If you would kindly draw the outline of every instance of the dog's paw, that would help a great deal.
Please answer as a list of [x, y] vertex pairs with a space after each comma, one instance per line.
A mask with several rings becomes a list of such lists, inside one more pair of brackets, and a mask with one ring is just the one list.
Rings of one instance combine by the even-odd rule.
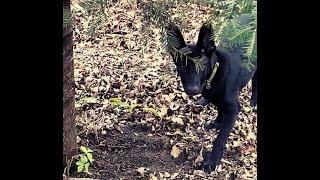
[[209, 130], [214, 129], [221, 130], [222, 128], [222, 123], [219, 123], [215, 121], [211, 122], [206, 125], [205, 124], [205, 128], [204, 126], [205, 130]]

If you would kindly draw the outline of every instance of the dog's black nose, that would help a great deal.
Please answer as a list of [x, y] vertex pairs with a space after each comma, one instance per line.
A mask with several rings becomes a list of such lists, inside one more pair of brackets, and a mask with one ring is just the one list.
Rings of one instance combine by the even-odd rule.
[[189, 95], [196, 95], [200, 93], [199, 90], [200, 90], [198, 86], [194, 85], [190, 86], [189, 85], [186, 89], [186, 93]]

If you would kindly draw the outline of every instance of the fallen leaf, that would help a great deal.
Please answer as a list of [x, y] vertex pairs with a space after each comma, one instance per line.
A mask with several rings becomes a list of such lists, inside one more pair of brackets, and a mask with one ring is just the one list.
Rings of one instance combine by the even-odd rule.
[[179, 117], [172, 117], [171, 121], [172, 119], [172, 122], [177, 123], [181, 125], [184, 125], [183, 119]]
[[182, 94], [182, 98], [185, 100], [189, 99], [188, 98], [188, 95], [187, 94], [183, 92]]
[[86, 78], [85, 79], [85, 85], [88, 86], [92, 83], [93, 79], [92, 77], [88, 77]]
[[137, 170], [141, 177], [144, 177], [145, 173], [145, 168], [143, 167], [139, 167]]
[[169, 176], [170, 178], [170, 174], [167, 172], [165, 172], [164, 175], [164, 177], [168, 178]]
[[99, 87], [97, 86], [98, 87], [94, 87], [90, 88], [92, 92], [97, 93], [99, 92]]
[[171, 152], [171, 156], [175, 157], [173, 158], [178, 158], [181, 153], [181, 151], [175, 144], [172, 148]]
[[94, 74], [97, 75], [100, 73], [99, 69], [98, 68], [94, 68], [93, 71]]
[[150, 174], [150, 179], [148, 180], [158, 180], [158, 177], [152, 174]]
[[249, 113], [247, 112], [251, 112], [251, 108], [249, 107], [243, 107], [244, 112]]
[[159, 116], [162, 120], [167, 114], [167, 112], [168, 108], [164, 106], [162, 106], [161, 110], [160, 108], [160, 113], [158, 113]]
[[203, 155], [203, 147], [202, 147], [197, 158], [196, 157], [195, 164], [197, 165], [203, 161], [204, 160]]
[[79, 101], [84, 101], [86, 103], [98, 103], [98, 100], [94, 97], [85, 97], [83, 98]]
[[180, 108], [180, 104], [172, 102], [170, 105], [170, 109], [173, 111], [174, 111]]
[[193, 173], [195, 175], [202, 177], [202, 178], [206, 177], [206, 173], [204, 171], [200, 170], [194, 170]]
[[161, 117], [159, 116], [160, 112], [153, 108], [143, 108], [144, 111], [152, 113], [156, 116], [158, 116]]
[[252, 153], [251, 155], [253, 158], [257, 158], [257, 154], [256, 153]]
[[170, 178], [171, 179], [175, 179], [179, 174], [179, 172], [172, 174]]
[[247, 140], [254, 140], [255, 141], [256, 140], [256, 136], [253, 132], [249, 132], [247, 136], [246, 137]]

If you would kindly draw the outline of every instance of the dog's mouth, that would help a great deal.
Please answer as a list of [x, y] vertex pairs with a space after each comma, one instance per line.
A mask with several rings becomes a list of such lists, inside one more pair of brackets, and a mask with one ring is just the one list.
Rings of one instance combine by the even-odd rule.
[[187, 91], [185, 91], [187, 95], [193, 96], [201, 94], [201, 92]]
[[184, 88], [186, 94], [192, 96], [198, 95], [202, 93], [203, 89], [204, 86], [200, 86], [202, 87], [192, 87]]

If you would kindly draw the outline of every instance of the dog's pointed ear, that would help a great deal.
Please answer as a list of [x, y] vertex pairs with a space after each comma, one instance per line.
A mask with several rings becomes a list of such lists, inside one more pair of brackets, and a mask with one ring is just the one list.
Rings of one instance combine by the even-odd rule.
[[212, 23], [207, 22], [203, 24], [200, 30], [198, 38], [197, 45], [199, 47], [207, 52], [211, 51], [212, 50], [214, 51], [216, 48], [214, 40], [214, 35], [213, 28], [211, 24]]
[[186, 46], [183, 36], [181, 32], [177, 26], [175, 24], [171, 23], [167, 26], [166, 31], [167, 29], [167, 42], [170, 47], [173, 47], [177, 49], [180, 49]]

